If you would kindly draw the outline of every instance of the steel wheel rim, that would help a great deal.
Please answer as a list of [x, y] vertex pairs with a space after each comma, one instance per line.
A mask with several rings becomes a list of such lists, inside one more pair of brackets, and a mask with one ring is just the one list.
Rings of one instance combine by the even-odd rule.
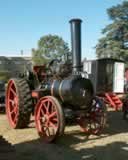
[[17, 123], [18, 109], [18, 102], [19, 102], [17, 94], [16, 85], [14, 81], [15, 80], [10, 80], [8, 84], [6, 96], [6, 111], [10, 125], [11, 125], [11, 127], [15, 128]]
[[106, 120], [106, 114], [103, 108], [101, 107], [97, 108], [96, 106], [91, 112], [84, 116], [81, 116], [78, 120], [78, 122], [80, 126], [82, 131], [88, 134], [95, 134], [95, 135], [100, 133], [104, 127]]
[[58, 113], [56, 105], [52, 99], [48, 97], [46, 98], [41, 98], [38, 103], [36, 108], [37, 108], [35, 113], [35, 117], [36, 127], [40, 136], [43, 138], [44, 138], [44, 140], [48, 142], [52, 142], [56, 137], [57, 133], [58, 135], [59, 124], [59, 120]]
[[96, 107], [96, 110], [91, 113], [90, 122], [90, 131], [92, 134], [96, 134], [100, 133], [104, 126], [105, 120], [105, 115], [104, 111], [100, 108], [97, 109]]

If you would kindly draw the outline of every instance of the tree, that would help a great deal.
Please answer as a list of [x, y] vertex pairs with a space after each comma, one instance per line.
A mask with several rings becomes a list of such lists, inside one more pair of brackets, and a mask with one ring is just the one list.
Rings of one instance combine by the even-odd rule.
[[38, 42], [38, 48], [36, 49], [32, 49], [32, 58], [34, 62], [36, 65], [45, 64], [52, 60], [53, 59], [61, 59], [63, 55], [71, 53], [69, 51], [69, 49], [68, 44], [60, 37], [56, 35], [47, 35], [42, 37], [41, 37], [39, 41]]
[[105, 57], [109, 57], [116, 58], [124, 60], [128, 59], [128, 1], [125, 1], [121, 4], [116, 5], [118, 6], [114, 6], [108, 9], [107, 10], [108, 15], [110, 19], [111, 21], [112, 19], [112, 23], [106, 26], [102, 31], [102, 32], [105, 36], [101, 38], [96, 46], [96, 54], [98, 58]]

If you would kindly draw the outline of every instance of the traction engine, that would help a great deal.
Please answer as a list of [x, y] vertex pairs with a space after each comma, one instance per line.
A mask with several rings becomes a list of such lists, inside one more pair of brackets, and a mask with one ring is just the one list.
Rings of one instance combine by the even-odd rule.
[[32, 73], [29, 71], [21, 77], [17, 79], [10, 79], [8, 83], [6, 94], [6, 111], [8, 118], [10, 126], [15, 129], [19, 128], [23, 128], [27, 126], [30, 121], [30, 116], [34, 110], [35, 121], [36, 127], [39, 134], [45, 142], [51, 142], [62, 135], [63, 135], [65, 126], [67, 124], [67, 120], [72, 120], [78, 124], [79, 124], [82, 130], [83, 131], [88, 134], [97, 134], [101, 132], [105, 125], [106, 119], [106, 108], [104, 104], [102, 99], [94, 95], [93, 86], [90, 80], [86, 78], [85, 74], [82, 70], [81, 57], [81, 19], [73, 19], [70, 21], [71, 29], [72, 53], [72, 64], [67, 61], [60, 61], [56, 59], [51, 61], [48, 65], [42, 66], [34, 66]]

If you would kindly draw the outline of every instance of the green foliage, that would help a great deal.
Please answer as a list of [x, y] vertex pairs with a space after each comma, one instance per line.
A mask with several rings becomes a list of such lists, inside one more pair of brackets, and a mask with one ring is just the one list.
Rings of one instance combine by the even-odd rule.
[[69, 53], [69, 48], [67, 43], [60, 37], [56, 35], [47, 35], [42, 37], [41, 37], [39, 41], [38, 42], [38, 48], [36, 49], [32, 49], [32, 57], [33, 61], [36, 65], [45, 64], [52, 60], [53, 59], [58, 59], [62, 58], [62, 56]]
[[2, 80], [6, 82], [9, 80], [10, 76], [9, 72], [7, 71], [1, 70], [0, 73], [0, 80]]
[[108, 9], [107, 12], [109, 17], [112, 21], [112, 23], [106, 26], [102, 31], [102, 32], [105, 36], [100, 39], [96, 47], [96, 54], [98, 58], [105, 57], [109, 57], [116, 58], [124, 60], [128, 60], [128, 1], [124, 1], [123, 3], [116, 6], [114, 6]]

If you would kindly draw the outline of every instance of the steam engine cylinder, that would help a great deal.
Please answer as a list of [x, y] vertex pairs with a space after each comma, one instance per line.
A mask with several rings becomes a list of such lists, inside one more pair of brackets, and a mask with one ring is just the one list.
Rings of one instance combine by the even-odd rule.
[[75, 107], [81, 107], [79, 106], [89, 107], [92, 101], [93, 92], [93, 88], [91, 83], [90, 80], [83, 78], [80, 76], [71, 76], [62, 80], [55, 80], [51, 83], [49, 85], [48, 89], [51, 95], [59, 98], [65, 103], [71, 105]]

